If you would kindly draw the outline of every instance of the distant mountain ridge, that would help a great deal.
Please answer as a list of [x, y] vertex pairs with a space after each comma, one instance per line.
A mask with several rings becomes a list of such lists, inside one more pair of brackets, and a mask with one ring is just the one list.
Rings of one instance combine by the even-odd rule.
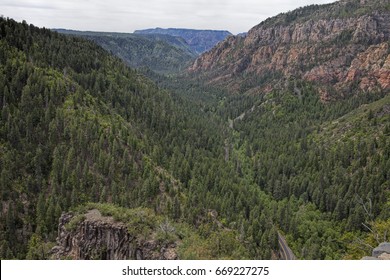
[[165, 29], [161, 28], [153, 28], [151, 29], [137, 30], [133, 33], [138, 34], [162, 34], [181, 37], [186, 41], [192, 50], [199, 54], [203, 53], [209, 50], [215, 46], [219, 42], [223, 40], [227, 37], [233, 35], [229, 31], [211, 30], [199, 30], [191, 29], [169, 28]]
[[130, 66], [134, 68], [148, 68], [159, 73], [171, 73], [183, 70], [197, 55], [190, 47], [185, 40], [180, 37], [162, 34], [138, 34], [126, 33], [104, 32], [79, 31], [62, 29], [53, 29], [57, 32], [68, 35], [80, 36], [93, 41], [108, 51], [120, 58]]

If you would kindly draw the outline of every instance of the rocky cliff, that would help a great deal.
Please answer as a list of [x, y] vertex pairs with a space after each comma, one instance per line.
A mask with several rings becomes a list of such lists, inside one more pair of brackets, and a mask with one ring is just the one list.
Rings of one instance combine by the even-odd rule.
[[115, 221], [112, 217], [102, 216], [98, 209], [93, 209], [82, 215], [75, 215], [71, 213], [67, 213], [62, 215], [59, 222], [57, 244], [57, 246], [52, 249], [53, 259], [70, 259], [83, 260], [94, 259], [113, 260], [136, 259], [177, 259], [176, 246], [175, 242], [163, 242], [159, 241], [150, 234], [143, 236], [131, 234], [128, 227], [125, 223]]
[[289, 77], [302, 78], [322, 85], [324, 100], [332, 97], [332, 91], [329, 87], [338, 91], [345, 89], [349, 90], [358, 88], [367, 91], [379, 89], [390, 90], [390, 6], [387, 1], [378, 0], [370, 1], [348, 0], [320, 6], [315, 5], [299, 9], [267, 20], [256, 26], [249, 31], [246, 37], [234, 36], [229, 37], [210, 51], [199, 57], [189, 69], [190, 73], [203, 77], [208, 83], [218, 85], [226, 85], [233, 91], [259, 91], [270, 90]]

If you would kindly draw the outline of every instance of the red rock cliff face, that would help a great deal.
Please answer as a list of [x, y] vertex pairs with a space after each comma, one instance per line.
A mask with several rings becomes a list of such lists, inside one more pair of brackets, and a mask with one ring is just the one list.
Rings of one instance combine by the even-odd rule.
[[[251, 29], [245, 38], [231, 36], [197, 59], [189, 70], [190, 73], [203, 76], [208, 83], [218, 85], [227, 85], [233, 91], [242, 91], [242, 84], [247, 84], [243, 91], [252, 90], [262, 91], [272, 89], [276, 82], [292, 76], [315, 82], [324, 86], [331, 86], [337, 89], [349, 89], [358, 87], [362, 90], [390, 89], [390, 47], [389, 43], [390, 35], [390, 11], [375, 11], [371, 13], [359, 16], [339, 18], [330, 18], [316, 19], [315, 12], [309, 20], [295, 20], [289, 24], [274, 23], [269, 24], [265, 22]], [[333, 5], [343, 5], [342, 1]]]

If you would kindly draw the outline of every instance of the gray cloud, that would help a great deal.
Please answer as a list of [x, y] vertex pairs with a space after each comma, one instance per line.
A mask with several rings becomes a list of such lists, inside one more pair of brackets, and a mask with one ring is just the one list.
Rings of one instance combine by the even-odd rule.
[[235, 33], [247, 31], [252, 27], [268, 17], [310, 4], [320, 4], [334, 2], [334, 0], [300, 0], [296, 1], [282, 0], [241, 0], [237, 1], [231, 0], [145, 0], [89, 0], [85, 1], [73, 0], [19, 0], [7, 1], [0, 0], [0, 13], [5, 16], [13, 18], [20, 21], [25, 20], [38, 26], [44, 26], [48, 28], [65, 28], [82, 30], [132, 32], [137, 29], [156, 27], [179, 27], [201, 29], [224, 29]]
[[0, 7], [22, 8], [27, 9], [46, 9], [48, 10], [57, 9], [58, 7], [49, 2], [37, 1], [1, 1], [0, 3]]

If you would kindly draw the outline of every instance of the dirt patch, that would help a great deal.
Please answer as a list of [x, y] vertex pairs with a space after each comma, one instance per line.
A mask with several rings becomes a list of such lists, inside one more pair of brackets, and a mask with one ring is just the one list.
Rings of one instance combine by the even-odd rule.
[[105, 216], [102, 215], [99, 210], [95, 209], [91, 209], [93, 210], [90, 210], [85, 214], [86, 220], [93, 222], [93, 221], [109, 223], [115, 223], [115, 221], [113, 217]]

